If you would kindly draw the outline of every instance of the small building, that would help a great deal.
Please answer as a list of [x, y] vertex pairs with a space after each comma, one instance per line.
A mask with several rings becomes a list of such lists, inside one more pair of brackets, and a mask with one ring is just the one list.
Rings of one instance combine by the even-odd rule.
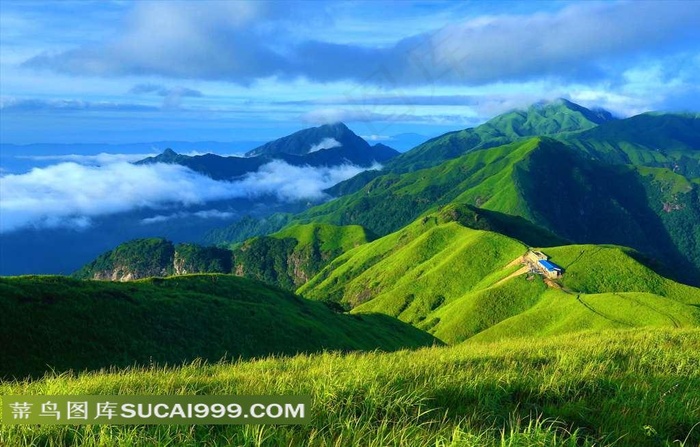
[[531, 262], [536, 264], [537, 263], [541, 260], [546, 260], [548, 259], [547, 255], [539, 251], [536, 251], [532, 250], [527, 252], [527, 259]]
[[538, 262], [541, 268], [548, 278], [553, 279], [559, 278], [562, 275], [563, 269], [559, 266], [548, 260], [544, 259], [540, 259]]

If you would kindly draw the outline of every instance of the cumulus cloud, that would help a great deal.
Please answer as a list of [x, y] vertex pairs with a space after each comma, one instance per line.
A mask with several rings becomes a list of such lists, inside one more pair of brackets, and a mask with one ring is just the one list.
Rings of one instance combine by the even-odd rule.
[[76, 48], [57, 54], [42, 54], [28, 60], [25, 65], [52, 69], [66, 73], [108, 76], [136, 75], [156, 75], [184, 79], [224, 80], [244, 84], [267, 77], [290, 78], [302, 77], [322, 82], [352, 80], [365, 84], [389, 86], [437, 84], [471, 85], [554, 76], [568, 80], [599, 79], [621, 72], [620, 67], [638, 64], [641, 57], [655, 57], [685, 51], [698, 52], [696, 43], [700, 37], [700, 10], [694, 2], [586, 2], [568, 6], [554, 12], [484, 16], [463, 20], [430, 32], [408, 36], [388, 46], [373, 46], [304, 39], [302, 31], [278, 25], [291, 17], [298, 21], [302, 14], [293, 14], [297, 5], [261, 2], [144, 2], [138, 4], [126, 29], [114, 40], [95, 45]]
[[[139, 209], [199, 205], [212, 201], [239, 198], [255, 198], [270, 196], [282, 201], [317, 200], [327, 198], [322, 191], [361, 172], [363, 168], [349, 165], [330, 167], [291, 166], [282, 161], [272, 161], [239, 181], [231, 182], [217, 181], [182, 166], [169, 164], [135, 165], [121, 162], [100, 166], [86, 166], [69, 162], [35, 169], [25, 174], [11, 174], [0, 177], [0, 232], [7, 232], [27, 227], [47, 228], [61, 226], [83, 228], [90, 225], [91, 219], [99, 216]], [[224, 217], [213, 212], [200, 212], [199, 217]]]
[[342, 144], [334, 138], [325, 138], [317, 144], [311, 146], [307, 153], [315, 152], [321, 150], [329, 149], [342, 146]]

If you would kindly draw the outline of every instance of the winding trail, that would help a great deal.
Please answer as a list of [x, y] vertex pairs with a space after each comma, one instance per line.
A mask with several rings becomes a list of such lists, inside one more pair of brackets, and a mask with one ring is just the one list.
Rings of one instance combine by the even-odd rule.
[[576, 296], [576, 298], [582, 305], [592, 312], [607, 320], [626, 326], [630, 327], [634, 327], [634, 326], [626, 322], [614, 319], [605, 315], [588, 304], [581, 299], [581, 295], [580, 294]]
[[523, 274], [528, 272], [531, 269], [526, 265], [512, 273], [506, 277], [501, 279], [491, 286], [492, 287], [496, 286], [512, 278]]

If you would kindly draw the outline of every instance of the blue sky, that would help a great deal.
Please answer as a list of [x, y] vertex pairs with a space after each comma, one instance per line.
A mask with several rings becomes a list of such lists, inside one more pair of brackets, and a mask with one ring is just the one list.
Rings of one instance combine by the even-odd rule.
[[700, 1], [590, 2], [451, 2], [447, 1], [413, 2], [311, 2], [21, 1], [3, 0], [0, 10], [0, 110], [2, 114], [0, 138], [3, 143], [119, 143], [170, 140], [206, 141], [269, 140], [305, 127], [341, 119], [360, 135], [384, 137], [410, 131], [432, 136], [450, 130], [473, 126], [499, 113], [543, 99], [565, 97], [587, 106], [601, 106], [623, 116], [650, 110], [698, 111], [700, 103]]

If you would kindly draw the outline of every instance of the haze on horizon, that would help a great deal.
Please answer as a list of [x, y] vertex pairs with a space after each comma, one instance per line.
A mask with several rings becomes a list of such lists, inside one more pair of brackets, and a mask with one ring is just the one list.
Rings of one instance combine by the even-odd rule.
[[119, 143], [170, 140], [204, 141], [271, 140], [302, 128], [342, 120], [360, 135], [378, 142], [405, 131], [433, 135], [478, 124], [499, 113], [543, 99], [563, 97], [588, 107], [603, 107], [623, 117], [650, 110], [697, 111], [700, 97], [700, 7], [693, 1], [597, 2], [301, 2], [21, 1], [5, 0], [0, 11], [0, 68], [2, 124], [0, 134], [1, 143]]

